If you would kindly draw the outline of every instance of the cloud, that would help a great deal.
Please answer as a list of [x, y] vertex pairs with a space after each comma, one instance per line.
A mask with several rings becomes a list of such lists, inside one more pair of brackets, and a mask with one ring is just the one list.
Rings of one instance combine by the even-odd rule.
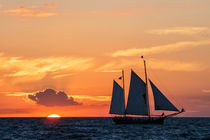
[[112, 57], [127, 56], [135, 56], [149, 54], [155, 54], [167, 52], [179, 51], [180, 50], [194, 47], [198, 47], [204, 45], [210, 45], [210, 40], [205, 40], [201, 41], [191, 41], [179, 42], [171, 44], [164, 45], [151, 47], [149, 48], [135, 48], [123, 50], [119, 50], [111, 54]]
[[36, 13], [26, 13], [21, 15], [21, 16], [26, 17], [48, 17], [58, 15], [56, 13], [42, 12], [38, 12]]
[[95, 72], [104, 72], [108, 73], [106, 72], [110, 73], [111, 71], [111, 73], [116, 72], [120, 73], [123, 71], [121, 70], [137, 64], [138, 63], [139, 63], [138, 61], [131, 59], [116, 59], [114, 60], [113, 60], [102, 65], [95, 69]]
[[110, 96], [96, 96], [82, 95], [70, 95], [74, 98], [79, 99], [85, 100], [84, 99], [96, 101], [110, 101], [111, 100]]
[[149, 60], [149, 64], [151, 68], [156, 69], [158, 69], [170, 71], [202, 71], [206, 69], [207, 69], [207, 67], [199, 63], [194, 62], [190, 62], [176, 61], [163, 60], [159, 60], [151, 59], [153, 60]]
[[[73, 97], [75, 99], [81, 100], [88, 99], [86, 100], [101, 101], [110, 101], [111, 97], [110, 99], [110, 96], [97, 96], [83, 95], [70, 95], [72, 96], [66, 95], [70, 98]], [[6, 96], [17, 96], [17, 97], [21, 96], [25, 96], [29, 97], [27, 96], [32, 95], [34, 94], [31, 92], [0, 92], [0, 94], [6, 94]]]
[[153, 34], [161, 35], [176, 34], [180, 34], [191, 35], [203, 33], [210, 33], [210, 29], [206, 27], [171, 27], [173, 28], [160, 29], [156, 29], [148, 31], [148, 33]]
[[32, 13], [33, 11], [28, 9], [24, 9], [20, 8], [21, 9], [10, 9], [5, 12], [7, 12], [11, 14], [19, 14], [28, 13]]
[[43, 5], [45, 6], [43, 7], [48, 8], [56, 8], [56, 5], [52, 3], [48, 3]]
[[40, 7], [36, 6], [27, 6], [23, 3], [19, 5], [15, 8], [20, 9], [36, 9]]
[[56, 5], [51, 3], [47, 4], [45, 4], [41, 6], [27, 6], [23, 4], [21, 4], [17, 6], [14, 8], [10, 8], [4, 12], [7, 13], [11, 15], [19, 16], [24, 17], [48, 17], [57, 15], [56, 13], [47, 11], [47, 9], [52, 9], [56, 8]]
[[[174, 60], [164, 60], [148, 59], [147, 64], [148, 64], [150, 68], [155, 69], [170, 71], [191, 71], [193, 72], [206, 70], [208, 67], [205, 65], [199, 64], [201, 63], [193, 62], [176, 61]], [[139, 60], [130, 59], [128, 60], [124, 60], [122, 59], [121, 61], [117, 61], [107, 62], [107, 64], [105, 64], [96, 69], [96, 72], [121, 72], [122, 69], [129, 69], [138, 65], [139, 61]]]
[[203, 89], [202, 92], [205, 93], [210, 93], [210, 89]]
[[55, 75], [54, 74], [53, 79], [63, 78], [64, 77], [68, 77], [73, 75], [75, 74], [72, 73], [68, 74], [61, 74]]
[[92, 67], [93, 66], [93, 62], [92, 58], [88, 58], [70, 57], [49, 57], [41, 58], [27, 59], [19, 57], [8, 57], [4, 55], [0, 55], [0, 69], [2, 74], [1, 78], [8, 78], [12, 79], [17, 82], [26, 81], [35, 81], [43, 79], [44, 77], [48, 75], [55, 78], [60, 78], [71, 75], [75, 73], [83, 71], [88, 69]]
[[66, 93], [61, 91], [57, 92], [55, 90], [51, 89], [46, 89], [45, 91], [36, 93], [37, 94], [32, 95], [28, 95], [28, 98], [33, 101], [37, 103], [38, 104], [46, 106], [68, 106], [77, 105], [81, 105], [81, 103], [76, 102], [73, 97], [68, 97]]
[[27, 109], [23, 108], [25, 109], [21, 108], [0, 108], [0, 114], [27, 114], [31, 113], [32, 109]]
[[0, 92], [0, 94], [6, 94], [6, 96], [26, 96], [27, 94], [27, 96], [34, 93], [29, 92]]
[[119, 70], [122, 66], [118, 64], [115, 62], [110, 62], [101, 66], [94, 71], [98, 72], [119, 72]]

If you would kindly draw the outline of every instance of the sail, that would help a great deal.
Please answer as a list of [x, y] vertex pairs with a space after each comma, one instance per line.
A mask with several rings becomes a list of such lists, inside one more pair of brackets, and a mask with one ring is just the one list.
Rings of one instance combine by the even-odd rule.
[[147, 99], [146, 94], [146, 85], [144, 81], [132, 70], [131, 71], [131, 77], [129, 93], [127, 105], [126, 112], [126, 114], [137, 115], [148, 115]]
[[160, 110], [175, 111], [179, 111], [161, 92], [152, 82], [153, 81], [149, 80], [150, 81], [150, 85], [151, 85], [154, 97], [155, 106], [155, 110]]
[[112, 99], [111, 101], [110, 112], [108, 113], [113, 114], [124, 115], [125, 113], [125, 101], [124, 97], [123, 88], [115, 81], [114, 80], [113, 87]]

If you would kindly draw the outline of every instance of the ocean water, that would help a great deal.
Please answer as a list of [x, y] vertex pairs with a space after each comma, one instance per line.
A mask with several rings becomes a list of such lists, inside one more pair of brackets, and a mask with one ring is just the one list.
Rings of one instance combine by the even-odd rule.
[[78, 139], [115, 139], [113, 140], [122, 139], [149, 139], [153, 140], [157, 139], [159, 140], [164, 139], [173, 140], [192, 139], [196, 140], [200, 139], [205, 140], [210, 140], [210, 118], [170, 118], [165, 121], [164, 125], [152, 125], [144, 124], [146, 125], [132, 124], [127, 125], [125, 124], [121, 125], [117, 125], [113, 123], [111, 118], [62, 118], [58, 119], [36, 118], [0, 118], [0, 139], [5, 140], [34, 140], [38, 139], [43, 140], [55, 140]]

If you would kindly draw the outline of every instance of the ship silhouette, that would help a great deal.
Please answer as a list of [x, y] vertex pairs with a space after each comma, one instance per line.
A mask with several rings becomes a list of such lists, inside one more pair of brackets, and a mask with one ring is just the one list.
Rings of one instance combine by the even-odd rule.
[[[119, 79], [123, 80], [123, 87], [121, 87], [114, 79], [113, 84], [113, 88], [111, 104], [109, 113], [117, 115], [118, 116], [112, 117], [113, 121], [117, 124], [163, 124], [165, 119], [169, 117], [172, 117], [179, 114], [184, 112], [185, 111], [183, 108], [180, 110], [167, 99], [167, 98], [157, 87], [151, 80], [147, 78], [146, 63], [146, 62], [143, 56], [140, 58], [142, 58], [144, 63], [145, 77], [145, 81], [143, 81], [131, 68], [131, 77], [127, 104], [125, 108], [125, 100], [124, 79], [124, 70], [122, 70], [122, 75]], [[151, 115], [150, 110], [149, 98], [148, 93], [148, 80], [151, 86], [154, 99], [155, 110], [170, 111], [176, 112], [168, 115], [165, 115], [163, 112], [162, 115]], [[139, 115], [143, 116], [145, 117], [139, 117]], [[132, 115], [132, 116], [128, 116], [128, 115]], [[133, 115], [137, 115], [135, 116], [133, 117]]]

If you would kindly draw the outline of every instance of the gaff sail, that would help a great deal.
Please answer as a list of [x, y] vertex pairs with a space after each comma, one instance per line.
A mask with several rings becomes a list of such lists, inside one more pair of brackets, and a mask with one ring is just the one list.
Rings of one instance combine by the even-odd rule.
[[123, 89], [114, 79], [113, 86], [112, 98], [111, 102], [110, 111], [109, 113], [112, 114], [124, 115], [125, 113], [125, 101]]
[[135, 115], [148, 115], [147, 99], [146, 92], [146, 85], [144, 81], [132, 70], [131, 71], [131, 79], [130, 83], [129, 94], [127, 103], [126, 114]]

